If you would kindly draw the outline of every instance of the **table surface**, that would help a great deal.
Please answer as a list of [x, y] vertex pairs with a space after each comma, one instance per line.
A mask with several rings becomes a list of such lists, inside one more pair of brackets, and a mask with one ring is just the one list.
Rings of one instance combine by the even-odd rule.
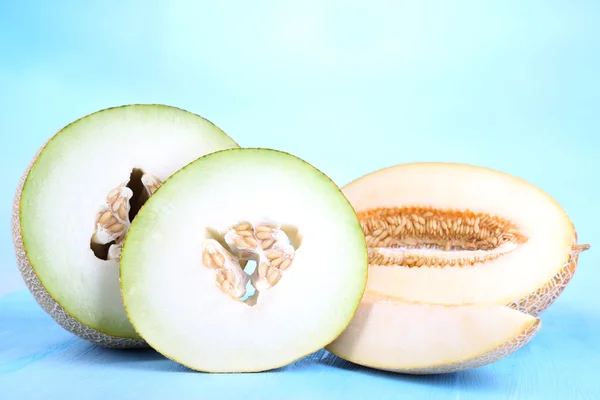
[[110, 350], [93, 345], [66, 332], [41, 310], [28, 292], [20, 291], [0, 297], [0, 399], [43, 399], [66, 398], [91, 399], [152, 399], [156, 398], [179, 399], [355, 399], [371, 398], [376, 399], [524, 399], [528, 400], [569, 399], [600, 399], [600, 322], [595, 311], [570, 306], [568, 302], [558, 302], [543, 315], [543, 329], [525, 348], [494, 364], [461, 373], [427, 376], [410, 376], [379, 371], [358, 366], [342, 360], [322, 350], [284, 368], [268, 372], [248, 374], [210, 374], [191, 371], [163, 357], [152, 350]]

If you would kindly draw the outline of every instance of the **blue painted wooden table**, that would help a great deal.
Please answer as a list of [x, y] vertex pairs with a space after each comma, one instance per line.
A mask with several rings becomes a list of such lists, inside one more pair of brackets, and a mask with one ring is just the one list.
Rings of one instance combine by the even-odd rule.
[[543, 315], [543, 327], [540, 333], [522, 350], [494, 364], [474, 370], [453, 374], [433, 376], [409, 376], [377, 371], [347, 363], [324, 351], [317, 352], [287, 367], [269, 372], [249, 374], [209, 374], [190, 371], [151, 350], [133, 351], [111, 350], [95, 346], [71, 335], [54, 323], [37, 305], [28, 292], [22, 291], [0, 297], [0, 399], [243, 399], [445, 399], [501, 399], [550, 400], [600, 399], [600, 320], [595, 308], [574, 307], [568, 302], [559, 302]]

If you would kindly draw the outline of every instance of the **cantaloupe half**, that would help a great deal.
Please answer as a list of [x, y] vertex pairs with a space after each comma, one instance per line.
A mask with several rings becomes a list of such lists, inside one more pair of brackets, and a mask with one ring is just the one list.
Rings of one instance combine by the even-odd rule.
[[369, 248], [369, 275], [367, 290], [407, 301], [445, 305], [492, 304], [505, 305], [536, 317], [553, 303], [569, 283], [576, 269], [579, 254], [590, 246], [578, 244], [576, 231], [568, 215], [554, 199], [535, 185], [509, 174], [481, 167], [450, 163], [413, 163], [390, 167], [365, 175], [342, 188], [359, 217]]
[[130, 224], [140, 208], [166, 178], [196, 158], [214, 151], [239, 147], [236, 143], [218, 127], [202, 117], [180, 109], [163, 105], [140, 104], [116, 107], [98, 111], [72, 122], [51, 137], [35, 156], [18, 186], [13, 204], [12, 231], [18, 267], [29, 289], [41, 307], [65, 329], [78, 336], [97, 344], [109, 347], [134, 347], [147, 346], [129, 322], [122, 303], [119, 282], [119, 262], [122, 245]]
[[413, 374], [426, 374], [454, 372], [483, 366], [499, 360], [521, 348], [532, 339], [541, 327], [540, 319], [504, 306], [492, 304], [449, 306], [420, 303], [408, 303], [404, 301], [367, 292], [364, 296], [351, 324], [327, 349], [340, 357], [358, 364], [384, 370]]

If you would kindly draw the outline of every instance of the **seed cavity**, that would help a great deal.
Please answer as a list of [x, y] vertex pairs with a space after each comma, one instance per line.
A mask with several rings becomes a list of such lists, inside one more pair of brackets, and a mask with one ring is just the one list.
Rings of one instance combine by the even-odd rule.
[[216, 284], [223, 292], [235, 299], [245, 296], [246, 291], [246, 286], [250, 278], [240, 267], [239, 259], [226, 250], [217, 240], [209, 239], [203, 243], [202, 258], [204, 265], [215, 270], [216, 278]]
[[96, 257], [102, 260], [120, 260], [122, 246], [127, 232], [131, 223], [143, 205], [162, 183], [160, 179], [135, 167], [131, 172], [129, 181], [119, 185], [108, 193], [104, 203], [96, 215], [95, 228], [90, 243], [90, 247]]
[[[215, 282], [219, 289], [233, 298], [251, 305], [256, 303], [259, 292], [273, 287], [281, 280], [286, 270], [290, 268], [296, 251], [287, 234], [282, 230], [280, 225], [267, 223], [254, 223], [243, 221], [227, 228], [221, 238], [213, 238], [206, 239], [203, 245], [202, 261], [205, 266], [215, 269]], [[248, 261], [255, 261], [257, 266], [251, 275], [246, 274], [242, 266]], [[255, 294], [242, 301], [248, 290], [248, 282], [255, 290]], [[233, 281], [222, 277], [223, 271], [230, 271], [235, 279]], [[214, 229], [209, 229], [213, 237], [218, 230]], [[220, 259], [215, 259], [216, 256], [223, 256], [223, 263]], [[244, 276], [248, 279], [240, 279]]]
[[497, 216], [465, 210], [453, 210], [428, 207], [395, 207], [393, 208], [381, 208], [358, 212], [358, 216], [369, 248], [369, 264], [381, 266], [428, 267], [465, 267], [492, 260], [510, 252], [528, 240], [511, 221]]

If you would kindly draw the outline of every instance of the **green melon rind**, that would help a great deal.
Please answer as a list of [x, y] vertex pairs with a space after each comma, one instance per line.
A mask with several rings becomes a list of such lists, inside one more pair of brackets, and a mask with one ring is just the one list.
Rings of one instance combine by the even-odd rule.
[[[52, 296], [39, 277], [29, 260], [22, 233], [21, 210], [21, 199], [28, 177], [38, 158], [57, 135], [74, 124], [80, 122], [101, 112], [118, 109], [141, 106], [173, 109], [184, 112], [196, 117], [203, 119], [222, 131], [216, 125], [202, 117], [176, 107], [157, 104], [132, 104], [122, 106], [112, 107], [97, 111], [80, 118], [68, 124], [58, 131], [39, 148], [22, 175], [14, 195], [11, 219], [11, 230], [17, 266], [27, 288], [41, 308], [64, 329], [77, 336], [92, 343], [109, 348], [148, 348], [148, 344], [138, 335], [134, 337], [120, 337], [103, 332], [100, 328], [87, 325], [75, 317]], [[231, 141], [233, 146], [240, 147], [235, 141], [223, 132]]]
[[[221, 156], [234, 151], [247, 151], [267, 152], [293, 158], [309, 167], [326, 182], [339, 192], [349, 213], [356, 215], [353, 228], [347, 225], [345, 229], [354, 229], [358, 237], [362, 237], [361, 248], [363, 255], [364, 274], [360, 276], [356, 274], [356, 282], [363, 281], [356, 289], [356, 294], [346, 322], [330, 335], [329, 339], [305, 353], [270, 369], [276, 369], [286, 366], [323, 348], [332, 342], [344, 332], [352, 322], [352, 318], [357, 311], [366, 288], [368, 272], [368, 249], [359, 219], [350, 203], [337, 185], [323, 172], [307, 162], [289, 153], [283, 151], [265, 148], [239, 148], [237, 149], [226, 149], [207, 154], [191, 162], [169, 177], [148, 200], [140, 210], [130, 227], [129, 232], [123, 244], [121, 260], [120, 277], [121, 290], [125, 311], [136, 332], [142, 337], [142, 333], [138, 330], [127, 304], [125, 293], [127, 284], [124, 278], [124, 272], [129, 264], [136, 265], [135, 258], [135, 251], [132, 255], [128, 250], [129, 242], [134, 242], [136, 234], [143, 231], [143, 224], [145, 223], [144, 210], [152, 206], [153, 201], [159, 201], [159, 196], [155, 196], [161, 191], [168, 190], [169, 185], [181, 175], [185, 173], [195, 165], [203, 160]], [[160, 352], [163, 356], [188, 368], [200, 372], [209, 372], [184, 363], [165, 352], [145, 338], [144, 339], [151, 347]], [[263, 369], [255, 369], [251, 370], [244, 370], [245, 373], [253, 373], [266, 371]]]

